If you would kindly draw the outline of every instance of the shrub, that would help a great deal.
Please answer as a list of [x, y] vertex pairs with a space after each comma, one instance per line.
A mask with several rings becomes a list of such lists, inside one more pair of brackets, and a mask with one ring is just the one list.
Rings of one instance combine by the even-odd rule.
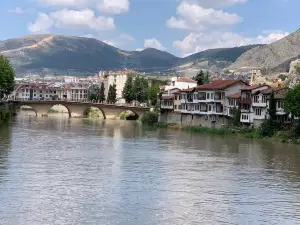
[[145, 114], [141, 117], [140, 121], [141, 119], [142, 124], [148, 125], [152, 126], [158, 123], [158, 114], [154, 112], [149, 112]]
[[264, 121], [261, 125], [259, 129], [259, 134], [263, 137], [272, 137], [276, 132], [280, 130], [280, 124], [274, 121], [270, 120], [265, 120], [267, 121]]

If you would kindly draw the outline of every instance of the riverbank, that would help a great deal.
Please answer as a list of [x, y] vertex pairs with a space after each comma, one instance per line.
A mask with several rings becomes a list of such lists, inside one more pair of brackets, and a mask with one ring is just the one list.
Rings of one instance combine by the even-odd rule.
[[211, 135], [216, 136], [232, 136], [243, 137], [252, 139], [267, 140], [277, 142], [285, 143], [300, 144], [300, 139], [298, 138], [292, 137], [287, 134], [291, 131], [284, 131], [282, 130], [274, 133], [274, 135], [268, 136], [266, 136], [262, 135], [262, 131], [261, 128], [257, 129], [252, 128], [254, 129], [243, 127], [226, 127], [215, 129], [217, 128], [195, 127], [181, 125], [175, 124], [162, 123], [160, 122], [155, 125], [160, 128], [165, 128], [184, 131], [186, 132], [190, 132], [194, 133]]

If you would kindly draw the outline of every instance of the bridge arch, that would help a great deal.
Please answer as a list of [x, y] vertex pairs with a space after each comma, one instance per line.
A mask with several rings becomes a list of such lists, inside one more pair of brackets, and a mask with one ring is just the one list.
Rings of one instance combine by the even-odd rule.
[[68, 106], [62, 103], [57, 103], [59, 104], [54, 104], [50, 106], [47, 112], [49, 112], [46, 114], [49, 114], [50, 110], [54, 107], [59, 107], [60, 106], [64, 107], [67, 111], [69, 119], [70, 117], [71, 119], [71, 111]]
[[30, 112], [30, 111], [34, 113], [36, 117], [38, 114], [38, 113], [36, 109], [32, 106], [29, 104], [24, 103], [26, 104], [21, 104], [17, 106], [14, 110], [15, 112], [13, 113], [17, 114], [17, 111], [21, 111], [24, 112], [22, 111], [26, 112], [26, 111]]
[[97, 116], [96, 114], [99, 113], [100, 113], [101, 116], [102, 114], [103, 119], [106, 119], [106, 115], [104, 111], [104, 110], [99, 107], [95, 105], [90, 105], [92, 106], [85, 107], [84, 112], [83, 110], [83, 115], [81, 116], [85, 117], [89, 117], [90, 115], [87, 114], [89, 113], [93, 113], [91, 114], [95, 113], [95, 116], [96, 117], [100, 117], [99, 115]]

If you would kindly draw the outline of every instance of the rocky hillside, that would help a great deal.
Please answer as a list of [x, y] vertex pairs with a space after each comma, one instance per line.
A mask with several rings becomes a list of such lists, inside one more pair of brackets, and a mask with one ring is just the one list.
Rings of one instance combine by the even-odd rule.
[[142, 51], [125, 51], [106, 44], [98, 40], [91, 38], [78, 37], [44, 34], [46, 35], [35, 35], [22, 38], [12, 39], [0, 41], [0, 53], [8, 57], [11, 61], [18, 75], [21, 76], [30, 72], [42, 75], [46, 74], [67, 75], [83, 75], [94, 74], [100, 70], [121, 69], [125, 68], [148, 72], [151, 71], [163, 71], [180, 66], [187, 68], [195, 66], [197, 67], [207, 64], [210, 69], [214, 67], [217, 69], [227, 67], [246, 51], [257, 46], [247, 46], [235, 48], [219, 49], [209, 50], [192, 55], [185, 58], [179, 58], [169, 53], [151, 48], [146, 49]]
[[251, 49], [240, 56], [229, 68], [233, 69], [248, 68], [254, 68], [252, 67], [270, 69], [273, 71], [284, 72], [288, 71], [290, 62], [300, 57], [300, 30], [297, 31], [282, 39], [268, 45], [261, 46]]
[[102, 70], [126, 68], [135, 68], [141, 70], [145, 70], [153, 68], [168, 69], [178, 62], [179, 58], [165, 52], [155, 49], [146, 49], [140, 52], [136, 51], [123, 51], [119, 49], [92, 38], [74, 37], [70, 37], [58, 35], [36, 35], [23, 38], [6, 40], [0, 42], [0, 53], [8, 57], [12, 62], [18, 74], [25, 74], [29, 72], [44, 74], [48, 73], [61, 74], [92, 74]]

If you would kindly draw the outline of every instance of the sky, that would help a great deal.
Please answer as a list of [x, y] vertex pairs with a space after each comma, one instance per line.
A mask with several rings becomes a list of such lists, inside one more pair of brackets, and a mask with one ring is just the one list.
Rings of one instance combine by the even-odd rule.
[[151, 47], [172, 53], [177, 56], [182, 57], [211, 48], [232, 47], [258, 43], [267, 44], [280, 39], [299, 28], [298, 19], [300, 0], [0, 0], [0, 20], [3, 28], [0, 34], [0, 40], [21, 37], [28, 35], [46, 33], [89, 37], [98, 39], [113, 46], [126, 50], [140, 50]]

